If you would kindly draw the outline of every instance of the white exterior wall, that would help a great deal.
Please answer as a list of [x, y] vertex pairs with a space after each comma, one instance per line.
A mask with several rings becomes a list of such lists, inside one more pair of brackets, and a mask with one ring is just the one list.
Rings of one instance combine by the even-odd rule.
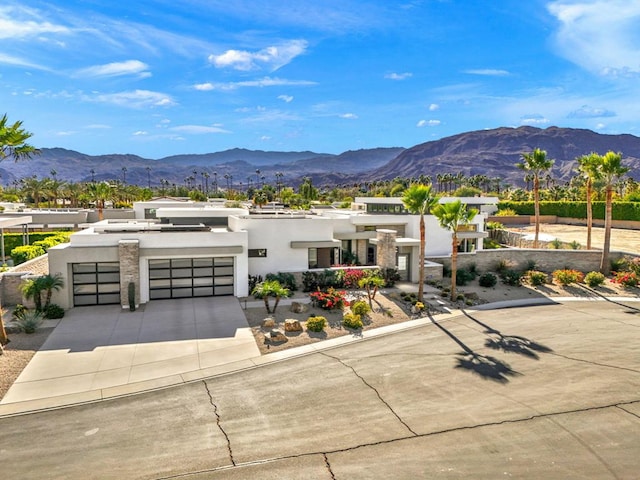
[[248, 249], [267, 249], [267, 257], [259, 258], [248, 258], [248, 270], [251, 275], [264, 275], [271, 273], [308, 270], [308, 248], [291, 248], [291, 241], [331, 241], [333, 237], [333, 225], [330, 219], [319, 217], [287, 217], [283, 214], [280, 218], [276, 217], [260, 218], [256, 216], [248, 217], [229, 217], [229, 229], [233, 231], [245, 230], [248, 235]]

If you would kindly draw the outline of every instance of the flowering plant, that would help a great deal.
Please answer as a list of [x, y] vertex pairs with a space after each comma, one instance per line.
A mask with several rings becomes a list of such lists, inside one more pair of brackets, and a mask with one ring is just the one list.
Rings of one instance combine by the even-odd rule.
[[363, 269], [346, 269], [344, 272], [343, 283], [345, 288], [353, 289], [354, 288], [358, 288], [358, 282], [368, 274]]
[[326, 310], [342, 309], [349, 304], [345, 297], [346, 292], [336, 290], [332, 287], [325, 291], [320, 291], [320, 290], [310, 293], [310, 297], [313, 303]]
[[640, 279], [635, 272], [615, 272], [612, 281], [625, 287], [636, 287], [640, 283]]
[[421, 302], [417, 301], [414, 306], [416, 310], [420, 311], [424, 309], [425, 307], [425, 305]]
[[569, 269], [560, 269], [562, 270], [557, 270], [552, 273], [555, 282], [565, 286], [574, 283], [579, 283], [583, 281], [584, 275], [583, 273], [577, 270]]

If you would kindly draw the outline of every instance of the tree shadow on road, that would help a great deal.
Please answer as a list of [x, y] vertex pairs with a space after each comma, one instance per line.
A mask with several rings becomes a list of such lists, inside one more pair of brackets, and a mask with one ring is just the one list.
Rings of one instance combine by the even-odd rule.
[[509, 377], [518, 376], [522, 374], [512, 369], [506, 362], [491, 356], [480, 354], [474, 351], [439, 323], [435, 321], [435, 318], [429, 313], [429, 317], [433, 324], [441, 330], [464, 350], [457, 354], [457, 364], [455, 368], [467, 370], [480, 376], [485, 379], [492, 380], [503, 384], [509, 382]]
[[468, 318], [485, 329], [484, 332], [490, 337], [485, 340], [485, 346], [494, 350], [498, 350], [507, 353], [514, 353], [538, 360], [539, 358], [538, 352], [543, 353], [549, 353], [554, 351], [551, 348], [522, 336], [514, 335], [506, 335], [475, 318], [462, 308], [462, 313]]

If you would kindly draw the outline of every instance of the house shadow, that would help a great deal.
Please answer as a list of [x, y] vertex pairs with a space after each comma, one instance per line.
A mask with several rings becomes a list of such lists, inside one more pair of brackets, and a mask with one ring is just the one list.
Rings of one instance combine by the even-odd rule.
[[595, 288], [589, 288], [585, 286], [581, 286], [581, 288], [589, 292], [592, 296], [600, 298], [610, 303], [623, 307], [627, 309], [624, 313], [633, 314], [640, 314], [640, 308], [634, 307], [618, 301], [604, 295], [601, 291], [615, 293], [614, 291], [605, 287], [600, 286]]
[[478, 353], [474, 351], [452, 333], [439, 323], [435, 319], [430, 313], [429, 317], [433, 324], [442, 331], [464, 350], [456, 355], [457, 364], [455, 368], [466, 370], [478, 375], [482, 378], [504, 384], [509, 382], [509, 377], [520, 376], [521, 374], [513, 369], [505, 362], [495, 357]]

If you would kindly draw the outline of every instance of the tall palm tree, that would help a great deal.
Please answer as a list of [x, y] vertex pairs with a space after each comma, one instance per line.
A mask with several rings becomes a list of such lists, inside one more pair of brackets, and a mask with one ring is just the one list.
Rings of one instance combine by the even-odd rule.
[[467, 204], [462, 204], [460, 200], [456, 201], [437, 205], [433, 208], [432, 212], [438, 219], [440, 226], [449, 230], [452, 232], [451, 278], [451, 297], [452, 302], [456, 300], [457, 255], [458, 251], [458, 233], [460, 226], [469, 224], [478, 212], [476, 209], [467, 209]]
[[587, 243], [586, 247], [589, 251], [592, 247], [592, 234], [593, 216], [592, 209], [593, 183], [600, 178], [600, 172], [599, 167], [602, 162], [602, 157], [593, 152], [591, 154], [582, 156], [577, 158], [578, 166], [578, 172], [585, 180], [586, 191], [587, 225]]
[[22, 128], [22, 122], [18, 121], [12, 124], [8, 124], [8, 119], [6, 114], [0, 117], [0, 161], [6, 158], [13, 157], [15, 161], [31, 158], [32, 155], [38, 155], [40, 151], [25, 142], [33, 135]]
[[48, 274], [39, 278], [39, 287], [46, 292], [45, 299], [43, 306], [43, 309], [46, 309], [50, 304], [53, 291], [57, 291], [64, 287], [64, 279], [59, 274], [52, 275]]
[[517, 167], [528, 172], [533, 175], [534, 206], [535, 212], [535, 227], [534, 248], [538, 248], [540, 224], [540, 198], [539, 194], [540, 184], [540, 175], [553, 167], [554, 160], [547, 159], [547, 152], [536, 147], [532, 152], [522, 154], [522, 162], [516, 164]]
[[93, 183], [88, 186], [88, 193], [90, 197], [96, 204], [98, 211], [98, 215], [99, 221], [103, 220], [104, 216], [103, 211], [105, 204], [106, 200], [110, 199], [113, 194], [111, 185], [105, 181], [106, 182]]
[[402, 200], [405, 207], [410, 213], [420, 215], [419, 227], [420, 237], [420, 245], [418, 263], [419, 261], [419, 280], [418, 301], [422, 302], [424, 293], [425, 267], [425, 246], [426, 242], [425, 235], [425, 226], [424, 215], [428, 215], [437, 203], [437, 197], [433, 194], [431, 185], [418, 184], [414, 184], [405, 190]]
[[622, 165], [621, 160], [622, 154], [610, 151], [601, 157], [599, 168], [600, 173], [606, 185], [605, 224], [604, 241], [600, 267], [600, 271], [607, 275], [610, 271], [610, 264], [609, 260], [611, 236], [612, 208], [613, 188], [615, 180], [627, 173], [630, 169]]

